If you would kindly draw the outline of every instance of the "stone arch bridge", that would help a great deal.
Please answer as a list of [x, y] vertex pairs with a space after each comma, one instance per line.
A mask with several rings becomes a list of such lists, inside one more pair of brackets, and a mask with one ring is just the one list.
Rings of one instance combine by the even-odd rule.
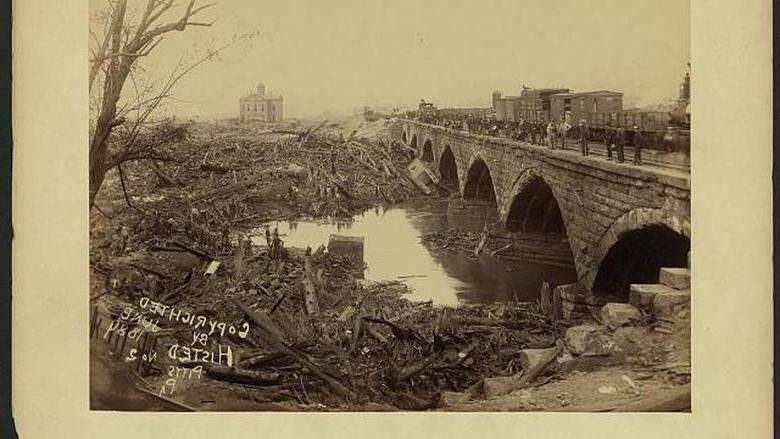
[[393, 130], [393, 136], [416, 150], [418, 156], [445, 182], [458, 189], [462, 197], [495, 200], [500, 226], [507, 232], [522, 230], [558, 234], [568, 242], [579, 282], [591, 292], [610, 294], [627, 294], [629, 283], [651, 283], [657, 281], [659, 266], [687, 266], [690, 243], [690, 171], [650, 166], [639, 167], [626, 163], [619, 164], [597, 156], [582, 157], [576, 150], [557, 150], [512, 140], [473, 134], [409, 120], [400, 120]]

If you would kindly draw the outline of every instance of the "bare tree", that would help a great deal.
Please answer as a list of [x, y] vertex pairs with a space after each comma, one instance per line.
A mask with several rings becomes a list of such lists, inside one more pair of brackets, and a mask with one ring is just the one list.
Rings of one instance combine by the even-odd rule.
[[133, 146], [140, 125], [159, 104], [162, 99], [169, 96], [174, 84], [196, 66], [212, 56], [214, 52], [191, 66], [175, 70], [165, 84], [162, 91], [147, 99], [137, 99], [132, 106], [139, 113], [123, 138], [123, 146], [118, 154], [109, 155], [110, 139], [115, 128], [125, 123], [124, 112], [130, 108], [119, 109], [118, 105], [126, 82], [135, 62], [140, 58], [146, 56], [171, 32], [182, 31], [192, 26], [211, 26], [214, 22], [195, 22], [192, 17], [213, 5], [196, 5], [197, 0], [190, 0], [185, 9], [175, 21], [166, 21], [175, 4], [175, 0], [148, 0], [143, 8], [137, 23], [131, 23], [127, 13], [127, 0], [109, 0], [111, 11], [107, 18], [105, 31], [102, 40], [92, 33], [98, 43], [90, 61], [89, 86], [91, 90], [99, 73], [103, 73], [99, 110], [91, 136], [89, 148], [89, 200], [91, 208], [102, 184], [107, 171], [125, 160], [141, 157]]

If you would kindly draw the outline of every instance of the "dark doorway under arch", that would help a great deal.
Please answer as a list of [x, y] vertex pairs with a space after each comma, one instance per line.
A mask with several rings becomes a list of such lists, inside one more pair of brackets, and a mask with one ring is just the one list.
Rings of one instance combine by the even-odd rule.
[[522, 191], [515, 196], [510, 207], [506, 222], [506, 230], [512, 232], [529, 232], [548, 233], [566, 235], [565, 224], [558, 203], [550, 187], [543, 179], [535, 177]]
[[457, 167], [454, 155], [450, 147], [446, 145], [444, 152], [443, 152], [439, 161], [439, 170], [442, 185], [449, 188], [458, 188], [458, 174]]
[[406, 132], [402, 132], [402, 139], [403, 143], [407, 144], [407, 137]]
[[687, 255], [690, 249], [690, 239], [664, 225], [656, 224], [624, 233], [610, 249], [601, 262], [592, 289], [596, 294], [615, 296], [627, 302], [631, 284], [655, 283], [659, 282], [659, 271], [661, 267], [687, 267]]
[[422, 158], [423, 161], [432, 162], [433, 160], [433, 152], [432, 143], [430, 140], [426, 140], [423, 145]]
[[495, 202], [496, 198], [490, 171], [486, 164], [483, 160], [478, 158], [472, 165], [468, 172], [463, 195], [465, 199], [475, 199]]

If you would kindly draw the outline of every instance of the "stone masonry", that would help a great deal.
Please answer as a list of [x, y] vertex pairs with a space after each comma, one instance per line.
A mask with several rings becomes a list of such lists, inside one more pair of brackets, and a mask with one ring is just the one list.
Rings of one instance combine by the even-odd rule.
[[460, 191], [463, 195], [469, 169], [479, 160], [483, 160], [490, 172], [500, 220], [505, 222], [514, 198], [536, 177], [540, 178], [551, 188], [561, 210], [579, 281], [588, 290], [592, 287], [601, 261], [623, 233], [655, 224], [664, 225], [685, 236], [690, 237], [690, 173], [655, 167], [637, 167], [626, 163], [620, 164], [595, 157], [583, 157], [573, 151], [550, 150], [544, 147], [507, 139], [473, 134], [409, 120], [399, 120], [391, 133], [399, 142], [405, 137], [407, 146], [416, 143], [421, 158], [423, 145], [429, 141], [433, 148], [433, 162], [429, 164], [434, 172], [439, 172], [439, 163], [444, 152], [448, 147], [455, 157]]

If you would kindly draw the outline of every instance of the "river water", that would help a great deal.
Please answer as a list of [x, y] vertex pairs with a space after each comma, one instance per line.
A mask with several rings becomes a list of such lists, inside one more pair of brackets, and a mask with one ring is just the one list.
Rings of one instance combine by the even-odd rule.
[[[456, 305], [462, 303], [485, 303], [534, 300], [538, 297], [542, 280], [555, 284], [571, 282], [577, 279], [573, 269], [549, 266], [526, 262], [509, 262], [485, 255], [474, 257], [471, 252], [425, 247], [420, 236], [453, 228], [479, 231], [486, 220], [490, 222], [496, 221], [496, 208], [494, 204], [456, 199], [440, 200], [412, 200], [387, 208], [377, 207], [354, 217], [352, 221], [282, 221], [268, 223], [271, 228], [277, 227], [286, 247], [314, 248], [327, 244], [331, 234], [365, 237], [364, 260], [367, 265], [364, 275], [367, 280], [380, 281], [399, 280], [409, 286], [412, 291], [408, 298], [412, 300], [430, 300], [439, 305]], [[265, 246], [264, 228], [252, 234], [253, 243]]]

